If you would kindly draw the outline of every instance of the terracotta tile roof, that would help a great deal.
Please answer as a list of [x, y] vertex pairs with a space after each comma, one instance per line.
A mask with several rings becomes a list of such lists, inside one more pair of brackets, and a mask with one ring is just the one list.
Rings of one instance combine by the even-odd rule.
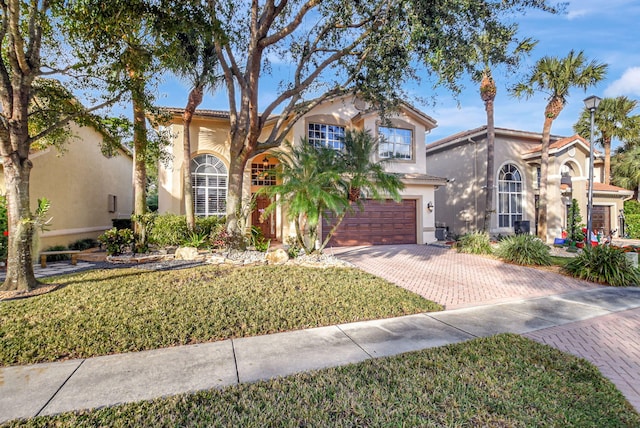
[[[585, 139], [576, 133], [575, 135], [568, 137], [561, 138], [557, 140], [551, 142], [549, 146], [549, 150], [560, 149], [572, 143], [577, 140], [578, 140], [588, 148], [590, 147], [590, 143]], [[526, 154], [532, 154], [541, 152], [541, 145], [539, 145], [532, 150], [525, 153]], [[594, 150], [595, 153], [598, 153], [598, 150]]]
[[[598, 191], [603, 192], [603, 191], [614, 192], [629, 192], [633, 193], [632, 191], [621, 187], [606, 184], [598, 182], [594, 182], [593, 187], [594, 191]], [[586, 184], [588, 190], [588, 181]]]
[[[194, 112], [196, 116], [205, 117], [229, 119], [230, 115], [228, 111], [217, 110], [203, 109], [198, 109]], [[184, 108], [172, 107], [161, 107], [160, 109], [168, 112], [175, 115], [182, 115], [184, 112]]]

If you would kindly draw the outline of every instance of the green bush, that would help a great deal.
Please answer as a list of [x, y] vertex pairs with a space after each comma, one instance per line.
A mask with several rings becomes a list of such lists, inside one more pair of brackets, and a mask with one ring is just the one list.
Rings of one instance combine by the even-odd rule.
[[126, 251], [126, 248], [131, 246], [134, 242], [134, 232], [130, 229], [118, 229], [114, 227], [98, 237], [98, 239], [106, 248], [107, 254], [112, 255], [119, 255]]
[[209, 217], [196, 217], [196, 223], [195, 225], [196, 233], [206, 235], [207, 237], [220, 225], [224, 226], [226, 221], [224, 217], [220, 217], [213, 216]]
[[551, 258], [548, 246], [538, 238], [532, 235], [520, 234], [521, 235], [510, 236], [500, 241], [495, 253], [498, 257], [506, 261], [521, 265], [536, 265], [547, 266], [551, 265]]
[[69, 245], [69, 249], [73, 250], [77, 250], [81, 251], [86, 250], [92, 248], [98, 247], [99, 245], [98, 241], [94, 239], [90, 238], [88, 238], [84, 239], [78, 240], [70, 244]]
[[629, 238], [636, 239], [640, 239], [640, 214], [625, 214], [625, 234], [629, 236]]
[[173, 214], [163, 214], [157, 216], [151, 229], [148, 233], [149, 242], [162, 247], [167, 246], [180, 246], [189, 236], [189, 232], [186, 221], [186, 217]]
[[623, 251], [618, 248], [602, 245], [594, 247], [586, 248], [579, 254], [565, 265], [564, 270], [572, 276], [583, 279], [613, 286], [627, 286], [640, 284], [640, 271], [632, 265], [631, 261], [628, 260]]
[[191, 232], [185, 240], [180, 244], [184, 246], [199, 248], [205, 247], [208, 241], [208, 235], [203, 233]]
[[224, 217], [196, 217], [195, 231], [191, 233], [188, 229], [185, 215], [166, 214], [157, 215], [154, 220], [153, 225], [148, 233], [149, 242], [162, 247], [167, 246], [179, 246], [192, 241], [193, 235], [203, 236], [206, 242], [213, 233], [219, 230], [217, 226], [224, 225], [225, 221]]
[[456, 245], [457, 251], [462, 253], [477, 254], [492, 254], [492, 248], [490, 242], [490, 238], [488, 234], [484, 232], [477, 231], [463, 235], [458, 241]]

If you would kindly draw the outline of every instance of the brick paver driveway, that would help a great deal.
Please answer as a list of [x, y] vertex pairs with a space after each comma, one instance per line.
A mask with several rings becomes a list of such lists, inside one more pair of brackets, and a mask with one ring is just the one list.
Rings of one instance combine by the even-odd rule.
[[501, 302], [518, 298], [527, 298], [558, 294], [576, 290], [583, 290], [599, 287], [594, 284], [546, 271], [503, 263], [497, 260], [474, 255], [462, 254], [450, 249], [433, 246], [419, 245], [390, 245], [382, 246], [340, 248], [333, 250], [334, 254], [364, 270], [438, 303], [450, 309]]
[[[386, 279], [426, 298], [444, 305], [448, 309], [496, 303], [519, 298], [531, 298], [599, 287], [594, 284], [541, 270], [512, 265], [484, 257], [462, 254], [441, 247], [418, 245], [339, 248], [332, 250], [334, 254], [366, 271]], [[636, 409], [640, 411], [640, 309], [634, 309], [528, 333], [524, 336], [591, 361], [614, 383]]]

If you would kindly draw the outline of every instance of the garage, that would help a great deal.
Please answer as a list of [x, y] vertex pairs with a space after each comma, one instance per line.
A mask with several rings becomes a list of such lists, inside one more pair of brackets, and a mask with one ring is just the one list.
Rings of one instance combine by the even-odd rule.
[[[392, 200], [383, 201], [363, 200], [363, 212], [356, 208], [354, 212], [347, 215], [330, 241], [328, 246], [382, 245], [387, 244], [417, 244], [416, 200], [407, 199], [398, 203]], [[335, 222], [335, 216], [329, 215], [323, 218], [322, 236], [324, 240]]]

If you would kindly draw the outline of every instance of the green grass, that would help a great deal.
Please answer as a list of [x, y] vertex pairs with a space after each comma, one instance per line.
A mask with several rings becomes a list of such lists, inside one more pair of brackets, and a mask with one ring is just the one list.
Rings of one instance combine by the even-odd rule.
[[14, 422], [8, 426], [48, 427], [141, 426], [298, 427], [302, 426], [325, 427], [381, 426], [462, 427], [640, 427], [640, 417], [610, 382], [601, 376], [598, 370], [588, 362], [515, 335], [499, 335], [493, 337], [387, 358], [370, 360], [357, 364], [287, 377], [274, 380], [118, 406], [79, 413], [71, 413]]
[[564, 267], [568, 262], [572, 260], [572, 257], [551, 256], [550, 256], [551, 258], [551, 264], [554, 266]]
[[242, 337], [364, 320], [441, 310], [440, 306], [381, 279], [356, 269], [338, 268], [325, 269], [261, 266], [242, 268], [207, 266], [177, 271], [149, 272], [133, 269], [97, 270], [54, 279], [62, 288], [52, 293], [23, 300], [0, 302], [0, 366], [26, 364], [144, 350]]

